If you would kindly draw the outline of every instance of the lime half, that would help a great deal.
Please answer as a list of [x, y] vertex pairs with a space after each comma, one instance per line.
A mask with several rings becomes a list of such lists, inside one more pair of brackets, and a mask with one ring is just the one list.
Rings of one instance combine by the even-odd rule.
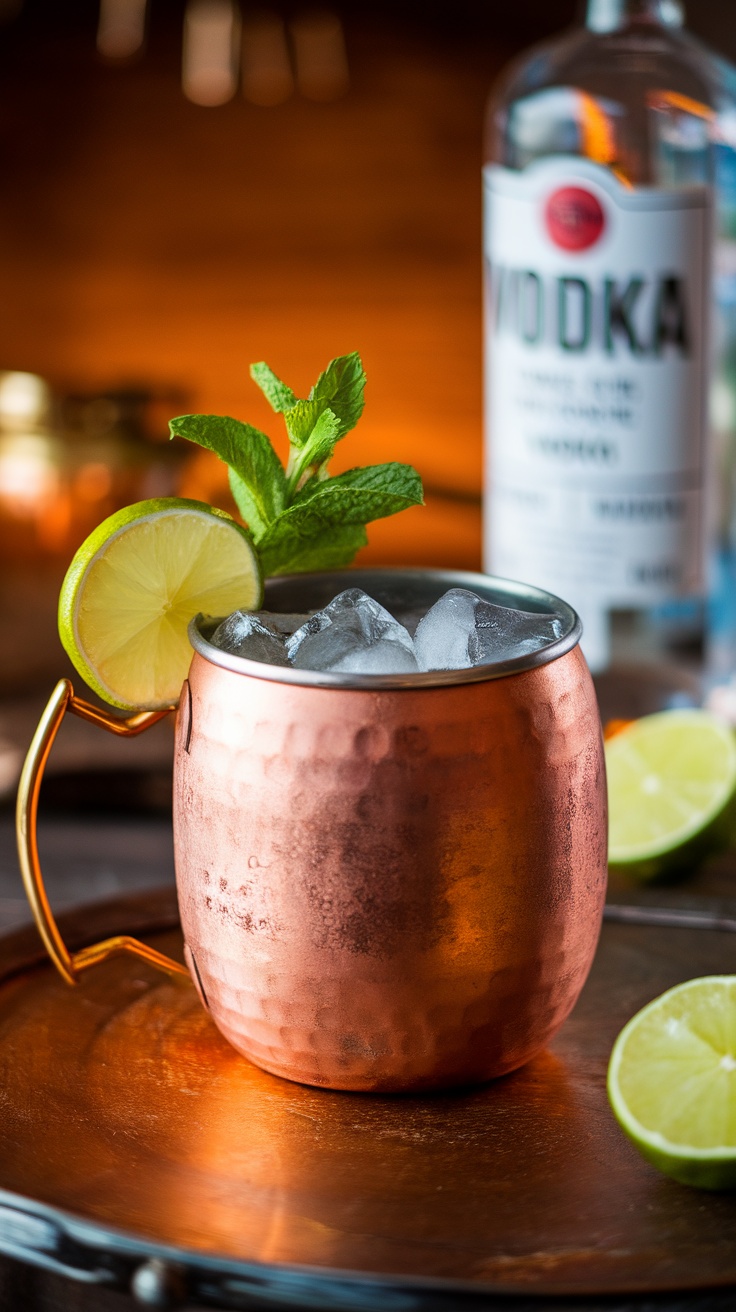
[[672, 988], [646, 1006], [626, 1024], [614, 1044], [608, 1071], [608, 1096], [617, 1120], [642, 1154], [658, 1168], [683, 1183], [710, 1189], [736, 1189], [736, 975], [696, 978]]
[[675, 872], [730, 842], [733, 806], [736, 791], [736, 739], [730, 728], [708, 712], [693, 709], [666, 711], [637, 720], [606, 742], [609, 807], [609, 865], [645, 881]]
[[222, 616], [238, 608], [257, 609], [262, 599], [262, 581], [257, 558], [247, 532], [228, 515], [196, 501], [170, 498], [144, 501], [122, 509], [104, 521], [79, 548], [64, 579], [59, 600], [59, 633], [64, 647], [81, 676], [101, 698], [123, 709], [159, 709], [176, 703], [192, 657], [186, 627], [198, 612]]

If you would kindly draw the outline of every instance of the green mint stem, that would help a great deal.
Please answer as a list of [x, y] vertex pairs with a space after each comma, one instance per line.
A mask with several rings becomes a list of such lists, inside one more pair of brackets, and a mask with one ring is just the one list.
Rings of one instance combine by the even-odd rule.
[[287, 477], [286, 486], [286, 506], [291, 505], [295, 496], [301, 489], [312, 474], [316, 472], [316, 466], [305, 457], [305, 453], [292, 447], [286, 473]]

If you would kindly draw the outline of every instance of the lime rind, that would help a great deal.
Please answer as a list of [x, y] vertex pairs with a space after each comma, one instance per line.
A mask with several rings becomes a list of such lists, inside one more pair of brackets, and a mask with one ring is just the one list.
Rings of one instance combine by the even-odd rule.
[[[633, 1112], [621, 1086], [621, 1067], [640, 1061], [627, 1053], [627, 1047], [647, 1023], [662, 1017], [662, 1029], [676, 1018], [665, 1015], [682, 996], [692, 998], [696, 990], [706, 996], [720, 991], [728, 995], [729, 1012], [723, 1033], [730, 1032], [730, 1046], [734, 1045], [736, 1026], [736, 975], [703, 976], [675, 986], [649, 1003], [632, 1017], [618, 1035], [612, 1051], [607, 1074], [607, 1091], [610, 1104], [619, 1125], [644, 1158], [663, 1172], [681, 1183], [711, 1190], [736, 1190], [736, 1119], [731, 1118], [730, 1135], [732, 1142], [704, 1145], [676, 1140], [651, 1125], [646, 1124]], [[658, 1103], [676, 1102], [679, 1095], [670, 1065], [667, 1072], [669, 1079], [664, 1078], [663, 1063], [654, 1061], [650, 1052], [648, 1062], [652, 1074], [651, 1078], [650, 1115]], [[736, 1061], [733, 1054], [721, 1054], [719, 1049], [706, 1042], [715, 1055], [710, 1062], [710, 1073], [703, 1071], [701, 1081], [703, 1086], [719, 1077], [718, 1065], [725, 1059], [730, 1082], [724, 1098], [731, 1108], [736, 1098]], [[689, 1083], [688, 1096], [691, 1105], [696, 1106], [693, 1073], [684, 1061], [681, 1066]], [[699, 1131], [692, 1131], [692, 1137], [704, 1137]]]
[[[117, 511], [100, 524], [79, 548], [65, 576], [59, 599], [58, 623], [61, 642], [76, 670], [99, 697], [121, 710], [160, 709], [176, 702], [182, 680], [176, 671], [186, 670], [191, 653], [186, 632], [188, 621], [196, 611], [207, 610], [207, 601], [229, 596], [228, 607], [258, 608], [263, 597], [263, 582], [249, 533], [223, 511], [198, 501], [176, 498], [161, 498], [140, 502]], [[145, 530], [145, 526], [166, 517], [187, 515], [190, 525], [200, 520], [211, 527], [214, 519], [237, 534], [243, 549], [242, 558], [247, 568], [239, 575], [219, 578], [204, 550], [187, 562], [177, 580], [177, 597], [194, 596], [188, 604], [172, 599], [170, 616], [161, 616], [155, 560], [140, 552], [137, 560], [139, 575], [131, 584], [132, 571], [123, 570], [114, 581], [117, 602], [114, 617], [103, 616], [99, 625], [84, 612], [84, 596], [89, 580], [98, 578], [99, 570], [115, 559], [115, 545], [129, 530]], [[145, 669], [134, 679], [135, 689], [119, 674], [125, 667], [126, 647], [133, 651], [141, 648], [141, 640], [147, 629], [150, 633], [150, 679]], [[167, 545], [158, 534], [154, 550], [166, 553]], [[90, 655], [87, 639], [94, 636], [95, 658]], [[209, 578], [212, 587], [197, 586], [198, 570], [203, 583]], [[139, 547], [130, 539], [132, 560]], [[116, 676], [111, 680], [103, 675], [105, 669]], [[183, 564], [176, 554], [175, 569]]]

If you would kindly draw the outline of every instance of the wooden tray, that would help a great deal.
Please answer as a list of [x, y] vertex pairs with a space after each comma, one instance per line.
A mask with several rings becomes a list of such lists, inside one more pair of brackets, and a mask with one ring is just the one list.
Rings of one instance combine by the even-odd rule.
[[[658, 1290], [667, 1308], [736, 1306], [736, 1196], [696, 1192], [665, 1179], [640, 1158], [620, 1132], [605, 1101], [605, 1070], [614, 1036], [634, 1011], [665, 988], [693, 975], [730, 972], [734, 966], [734, 937], [709, 930], [606, 924], [596, 962], [579, 1004], [551, 1048], [522, 1070], [491, 1085], [443, 1096], [391, 1098], [320, 1091], [270, 1077], [237, 1055], [216, 1032], [187, 982], [172, 982], [129, 957], [107, 962], [72, 990], [44, 963], [35, 931], [27, 930], [0, 939], [0, 1252], [82, 1278], [137, 1289], [212, 1306], [395, 1309], [519, 1308], [551, 1301], [561, 1307], [650, 1306]], [[74, 947], [114, 932], [134, 932], [174, 956], [182, 951], [174, 895], [168, 889], [76, 911], [61, 921], [64, 936]]]

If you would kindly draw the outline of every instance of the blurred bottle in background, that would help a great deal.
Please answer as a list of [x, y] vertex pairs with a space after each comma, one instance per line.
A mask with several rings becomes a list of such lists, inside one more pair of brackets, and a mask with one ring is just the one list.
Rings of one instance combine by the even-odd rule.
[[715, 140], [716, 203], [717, 220], [714, 269], [713, 371], [710, 409], [715, 485], [713, 504], [714, 528], [712, 539], [705, 681], [707, 690], [730, 682], [736, 675], [736, 69], [724, 60], [715, 58], [718, 94]]
[[[702, 658], [708, 616], [736, 634], [736, 606], [718, 611], [717, 551], [731, 507], [736, 327], [736, 262], [729, 260], [736, 208], [732, 71], [682, 30], [683, 8], [670, 0], [589, 0], [585, 24], [530, 52], [507, 73], [489, 104], [484, 185], [486, 434], [485, 565], [498, 574], [524, 578], [564, 595], [580, 612], [585, 626], [584, 649], [594, 673], [631, 664], [640, 680], [644, 668], [688, 670]], [[721, 442], [712, 441], [708, 419], [709, 390], [714, 377], [714, 415], [721, 415]], [[713, 324], [714, 286], [720, 315]]]

